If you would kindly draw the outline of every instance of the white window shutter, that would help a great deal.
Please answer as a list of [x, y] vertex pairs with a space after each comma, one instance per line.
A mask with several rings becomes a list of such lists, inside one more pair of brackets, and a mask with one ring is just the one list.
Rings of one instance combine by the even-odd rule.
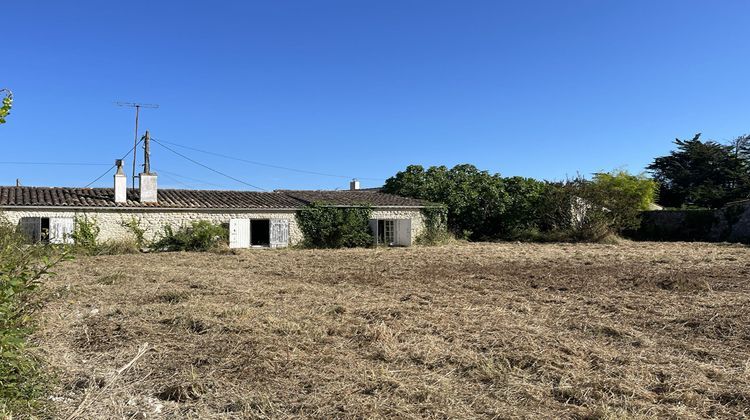
[[287, 247], [289, 243], [289, 221], [284, 219], [270, 219], [270, 245], [272, 248]]
[[63, 218], [50, 218], [49, 237], [49, 242], [52, 244], [72, 244], [73, 242], [74, 219], [69, 217]]
[[20, 228], [24, 235], [26, 235], [31, 241], [35, 243], [41, 240], [41, 217], [24, 217], [20, 219]]
[[411, 246], [411, 219], [402, 219], [396, 221], [396, 244], [402, 246]]
[[230, 219], [230, 248], [250, 248], [250, 219]]

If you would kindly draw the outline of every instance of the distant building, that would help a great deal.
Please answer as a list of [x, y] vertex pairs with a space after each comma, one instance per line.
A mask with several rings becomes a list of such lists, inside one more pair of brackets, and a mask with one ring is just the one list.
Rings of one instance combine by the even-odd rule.
[[423, 201], [382, 193], [377, 190], [359, 190], [359, 182], [352, 182], [349, 191], [298, 191], [286, 190], [269, 192], [157, 189], [157, 173], [141, 173], [139, 190], [127, 189], [125, 175], [120, 164], [114, 178], [114, 188], [85, 188], [0, 186], [0, 212], [13, 223], [18, 224], [35, 240], [57, 243], [70, 242], [76, 216], [94, 217], [100, 230], [100, 240], [114, 240], [126, 238], [131, 233], [123, 224], [135, 217], [146, 230], [147, 236], [152, 237], [168, 225], [176, 229], [193, 221], [203, 220], [228, 224], [230, 231], [230, 246], [235, 248], [264, 247], [284, 247], [302, 242], [303, 237], [295, 217], [297, 211], [314, 202], [339, 207], [371, 206], [373, 210], [370, 225], [377, 243], [409, 247], [424, 228], [422, 209], [429, 205]]

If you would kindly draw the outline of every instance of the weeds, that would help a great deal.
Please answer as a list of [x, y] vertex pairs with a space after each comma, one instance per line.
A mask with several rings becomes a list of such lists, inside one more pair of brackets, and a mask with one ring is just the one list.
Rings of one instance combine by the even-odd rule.
[[165, 225], [163, 231], [159, 237], [151, 246], [152, 249], [159, 251], [209, 251], [217, 248], [228, 241], [228, 228], [221, 224], [217, 224], [207, 221], [193, 221], [190, 225], [182, 227], [175, 231], [170, 225]]
[[51, 268], [60, 261], [69, 258], [65, 252], [58, 253], [58, 249], [47, 246], [25, 244], [26, 240], [20, 232], [0, 215], [0, 410], [0, 414], [10, 417], [15, 413], [29, 414], [40, 408], [39, 400], [45, 392], [45, 381], [37, 360], [30, 354], [26, 339], [34, 327], [31, 316], [38, 307], [34, 299], [35, 292], [42, 277], [50, 273]]

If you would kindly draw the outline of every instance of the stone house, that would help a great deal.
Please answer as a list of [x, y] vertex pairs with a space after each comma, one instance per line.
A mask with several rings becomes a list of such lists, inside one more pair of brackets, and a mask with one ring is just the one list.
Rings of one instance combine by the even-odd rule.
[[374, 243], [409, 247], [424, 228], [422, 209], [429, 205], [423, 201], [382, 193], [376, 190], [359, 190], [357, 182], [352, 182], [350, 190], [336, 191], [301, 191], [283, 190], [270, 192], [158, 189], [156, 173], [140, 174], [139, 190], [127, 189], [125, 175], [120, 164], [114, 178], [114, 188], [14, 187], [0, 187], [0, 213], [12, 223], [17, 224], [34, 239], [54, 243], [70, 243], [76, 217], [85, 217], [95, 221], [100, 230], [100, 241], [129, 238], [133, 233], [123, 224], [135, 218], [146, 231], [147, 238], [153, 238], [166, 224], [176, 228], [200, 220], [229, 224], [230, 246], [234, 248], [265, 247], [283, 247], [300, 243], [303, 237], [295, 216], [300, 209], [314, 202], [337, 207], [355, 207], [368, 204], [373, 210], [370, 222]]

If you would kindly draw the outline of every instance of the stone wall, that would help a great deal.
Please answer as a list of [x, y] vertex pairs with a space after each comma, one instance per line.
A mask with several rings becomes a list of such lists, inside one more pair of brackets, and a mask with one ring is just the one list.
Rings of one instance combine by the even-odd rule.
[[[0, 210], [0, 214], [4, 215], [11, 223], [16, 224], [24, 217], [87, 217], [95, 219], [97, 225], [101, 230], [99, 238], [102, 241], [132, 238], [132, 232], [121, 224], [135, 218], [140, 221], [141, 227], [146, 230], [146, 239], [153, 239], [167, 224], [175, 228], [189, 224], [193, 221], [204, 220], [221, 223], [227, 223], [233, 218], [268, 219], [284, 219], [289, 220], [289, 236], [290, 246], [302, 242], [303, 235], [297, 223], [294, 210], [255, 210], [231, 212], [210, 210], [198, 211], [151, 209], [59, 209], [55, 208], [35, 209], [25, 209], [8, 208]], [[420, 209], [390, 209], [376, 208], [373, 212], [373, 218], [388, 219], [412, 219], [411, 227], [412, 243], [424, 229], [424, 222]]]
[[375, 208], [372, 213], [371, 218], [374, 219], [411, 219], [411, 243], [414, 244], [417, 237], [425, 230], [425, 221], [422, 212], [418, 209], [379, 209]]
[[641, 227], [636, 231], [629, 234], [632, 238], [642, 240], [669, 241], [739, 242], [744, 243], [750, 243], [750, 201], [745, 201], [728, 205], [723, 208], [714, 210], [702, 209], [646, 211], [642, 213], [642, 220]]

